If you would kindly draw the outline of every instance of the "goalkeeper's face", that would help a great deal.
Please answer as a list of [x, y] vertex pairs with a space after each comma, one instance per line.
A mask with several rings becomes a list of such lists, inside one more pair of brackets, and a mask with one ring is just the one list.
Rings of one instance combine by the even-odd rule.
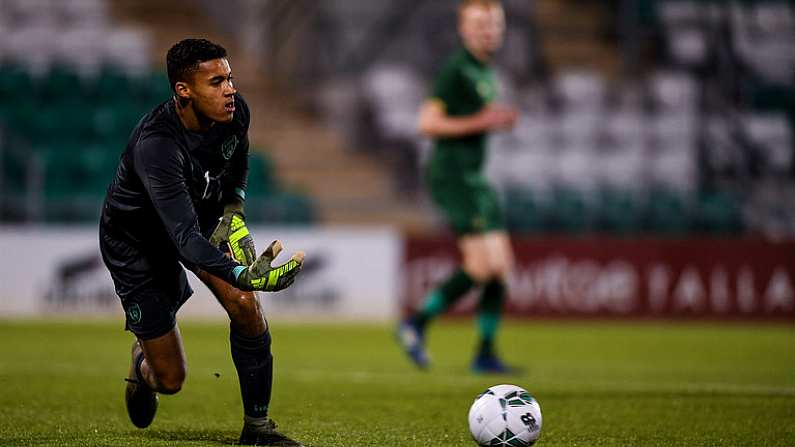
[[488, 5], [471, 4], [460, 11], [459, 22], [459, 31], [466, 48], [476, 56], [489, 58], [502, 46], [505, 29], [505, 19], [503, 7], [496, 5]]
[[233, 118], [235, 109], [234, 96], [236, 90], [233, 85], [230, 65], [227, 59], [221, 58], [207, 61], [200, 63], [197, 71], [193, 73], [192, 80], [189, 84], [190, 96], [193, 108], [196, 113], [212, 121], [221, 123], [230, 122]]

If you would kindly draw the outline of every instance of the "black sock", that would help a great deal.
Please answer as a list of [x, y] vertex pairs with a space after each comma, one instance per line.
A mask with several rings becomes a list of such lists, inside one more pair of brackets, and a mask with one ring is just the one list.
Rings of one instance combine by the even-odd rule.
[[494, 342], [493, 338], [489, 339], [483, 338], [480, 342], [478, 349], [478, 356], [485, 357], [491, 357], [495, 356], [494, 347]]
[[245, 415], [251, 418], [263, 418], [267, 416], [271, 396], [273, 372], [273, 358], [271, 352], [271, 335], [267, 329], [261, 336], [247, 337], [239, 333], [232, 327], [230, 335], [232, 358], [238, 374]]
[[500, 280], [491, 280], [484, 286], [478, 310], [477, 322], [481, 340], [480, 339], [479, 356], [494, 356], [494, 340], [499, 327], [503, 305], [505, 300], [505, 284]]

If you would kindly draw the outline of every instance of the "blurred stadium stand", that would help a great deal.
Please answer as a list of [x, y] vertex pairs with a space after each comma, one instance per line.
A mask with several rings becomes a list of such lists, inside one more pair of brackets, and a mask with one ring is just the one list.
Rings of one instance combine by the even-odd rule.
[[[518, 232], [554, 232], [632, 234], [794, 234], [795, 222], [787, 204], [793, 188], [793, 117], [795, 113], [795, 25], [792, 1], [629, 0], [606, 2], [580, 0], [552, 1], [505, 1], [509, 22], [506, 44], [495, 61], [503, 87], [502, 100], [518, 105], [522, 113], [520, 125], [511, 133], [493, 136], [488, 173], [505, 195], [512, 229]], [[407, 195], [421, 188], [421, 162], [429, 143], [418, 138], [415, 131], [416, 109], [426, 94], [440, 59], [456, 45], [454, 1], [380, 2], [350, 2], [321, 2], [313, 8], [309, 43], [320, 42], [329, 53], [309, 64], [288, 64], [300, 89], [311, 79], [330, 123], [346, 134], [352, 145], [394, 167], [395, 188]], [[271, 54], [274, 64], [284, 56]]]
[[[142, 27], [119, 26], [110, 14], [110, 3], [102, 0], [2, 0], [0, 19], [2, 34], [0, 53], [0, 124], [2, 128], [0, 168], [0, 219], [5, 222], [93, 222], [98, 219], [101, 202], [131, 130], [145, 112], [171, 95], [163, 67], [154, 66], [152, 50], [154, 33]], [[306, 195], [283, 187], [274, 172], [274, 167], [266, 152], [255, 148], [250, 159], [249, 218], [257, 222], [305, 224], [315, 220], [313, 205]]]
[[[0, 0], [2, 151], [2, 220], [86, 219], [92, 213], [135, 117], [169, 94], [148, 87], [161, 84], [162, 54], [175, 40], [210, 28], [232, 51], [233, 67], [254, 112], [253, 143], [268, 150], [262, 163], [263, 190], [287, 190], [253, 212], [258, 218], [271, 222], [387, 223], [411, 230], [428, 230], [438, 223], [422, 192], [421, 164], [430, 147], [415, 132], [416, 112], [443, 57], [456, 45], [455, 0], [363, 1], [243, 0], [187, 2], [71, 0]], [[520, 108], [521, 122], [513, 132], [493, 136], [488, 173], [505, 197], [511, 229], [517, 232], [638, 234], [795, 235], [795, 168], [793, 164], [795, 108], [795, 3], [787, 0], [505, 0], [509, 26], [505, 45], [496, 62], [504, 99]]]

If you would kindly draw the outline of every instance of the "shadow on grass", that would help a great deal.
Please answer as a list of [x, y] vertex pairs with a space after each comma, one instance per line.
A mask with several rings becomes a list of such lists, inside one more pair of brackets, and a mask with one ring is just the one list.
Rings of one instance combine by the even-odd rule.
[[140, 433], [141, 436], [155, 440], [171, 441], [198, 442], [202, 442], [221, 445], [236, 445], [238, 440], [238, 433], [231, 433], [228, 431], [214, 430], [178, 429], [176, 430], [147, 430]]
[[[158, 441], [165, 441], [170, 443], [185, 442], [197, 442], [220, 445], [238, 445], [238, 437], [237, 433], [231, 434], [227, 431], [215, 430], [199, 430], [179, 429], [177, 430], [149, 430], [141, 432], [141, 436]], [[311, 444], [303, 444], [307, 447], [319, 447], [313, 443]]]

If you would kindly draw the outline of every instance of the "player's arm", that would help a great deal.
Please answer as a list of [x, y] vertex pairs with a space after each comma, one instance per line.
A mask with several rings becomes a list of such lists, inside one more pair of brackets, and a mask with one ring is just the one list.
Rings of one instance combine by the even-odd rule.
[[226, 256], [203, 237], [199, 229], [197, 217], [189, 194], [183, 172], [184, 156], [167, 137], [151, 137], [141, 141], [134, 152], [135, 170], [144, 185], [161, 221], [177, 249], [181, 258], [243, 290], [254, 290], [277, 291], [289, 286], [301, 270], [303, 259], [303, 253], [297, 253], [285, 264], [274, 267], [270, 265], [281, 249], [281, 244], [276, 240], [251, 266], [244, 266]]
[[452, 62], [448, 62], [437, 75], [429, 98], [420, 106], [418, 121], [418, 129], [421, 134], [433, 138], [451, 138], [462, 137], [491, 131], [511, 128], [515, 123], [517, 116], [515, 109], [503, 105], [489, 104], [477, 112], [465, 115], [448, 109], [447, 104], [454, 104], [461, 95], [472, 94], [476, 89], [471, 80], [465, 76], [459, 64]]
[[248, 266], [256, 260], [256, 251], [254, 241], [246, 225], [244, 209], [247, 182], [249, 142], [246, 134], [234, 154], [228, 179], [224, 179], [225, 187], [222, 198], [224, 202], [224, 212], [209, 240], [213, 246], [230, 252], [233, 258], [242, 264]]
[[461, 137], [496, 130], [510, 129], [516, 121], [516, 112], [511, 108], [504, 106], [491, 104], [485, 107], [480, 111], [472, 115], [451, 116], [447, 114], [444, 102], [440, 99], [432, 98], [423, 103], [419, 112], [418, 129], [421, 134], [434, 138], [442, 138]]

